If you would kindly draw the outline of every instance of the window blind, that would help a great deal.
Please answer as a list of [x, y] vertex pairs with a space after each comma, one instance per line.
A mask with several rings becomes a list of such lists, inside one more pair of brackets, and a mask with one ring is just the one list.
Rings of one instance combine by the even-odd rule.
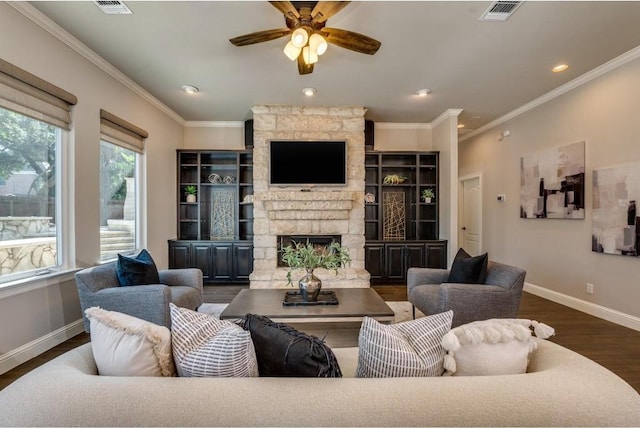
[[144, 152], [144, 140], [148, 137], [148, 133], [144, 130], [102, 109], [100, 111], [101, 137], [103, 140], [141, 154]]
[[0, 59], [0, 107], [25, 115], [70, 131], [71, 121], [71, 106], [77, 104], [77, 98], [73, 95], [56, 86], [37, 77], [20, 68]]

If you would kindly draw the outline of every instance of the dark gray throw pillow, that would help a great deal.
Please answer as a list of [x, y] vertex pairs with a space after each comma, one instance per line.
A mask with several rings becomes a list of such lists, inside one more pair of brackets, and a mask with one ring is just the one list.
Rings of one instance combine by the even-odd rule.
[[451, 283], [471, 283], [480, 284], [484, 283], [487, 277], [488, 253], [473, 257], [470, 256], [464, 249], [460, 248], [455, 257], [448, 278], [446, 282]]
[[343, 377], [340, 368], [333, 352], [321, 339], [301, 332], [287, 324], [274, 322], [267, 317], [252, 314], [248, 314], [240, 321], [239, 325], [250, 332], [255, 350], [259, 373], [260, 377]]
[[159, 284], [159, 276], [157, 268], [151, 256], [145, 248], [136, 257], [129, 257], [118, 254], [118, 259], [116, 267], [116, 273], [120, 286], [129, 286], [151, 284]]

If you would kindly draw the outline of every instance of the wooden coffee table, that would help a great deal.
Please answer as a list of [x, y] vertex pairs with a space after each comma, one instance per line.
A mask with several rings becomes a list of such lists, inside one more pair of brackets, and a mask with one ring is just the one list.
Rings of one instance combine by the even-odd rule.
[[392, 323], [394, 319], [394, 313], [373, 288], [337, 288], [332, 290], [336, 293], [339, 303], [335, 305], [295, 306], [283, 306], [283, 300], [286, 292], [295, 289], [243, 289], [222, 312], [219, 319], [235, 320], [243, 318], [248, 313], [266, 316], [275, 322], [296, 323], [330, 323], [361, 322], [366, 315], [383, 323]]

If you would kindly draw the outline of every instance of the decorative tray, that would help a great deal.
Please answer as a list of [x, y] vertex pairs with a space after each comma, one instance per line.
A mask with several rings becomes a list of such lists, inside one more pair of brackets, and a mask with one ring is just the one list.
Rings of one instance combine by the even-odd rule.
[[321, 290], [316, 301], [304, 301], [301, 291], [287, 291], [284, 298], [283, 302], [283, 306], [305, 306], [328, 305], [335, 305], [339, 304], [335, 291], [331, 290]]

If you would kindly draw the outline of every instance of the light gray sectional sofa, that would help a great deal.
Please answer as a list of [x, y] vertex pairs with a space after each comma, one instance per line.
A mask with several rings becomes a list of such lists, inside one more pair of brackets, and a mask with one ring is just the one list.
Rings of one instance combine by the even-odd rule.
[[0, 425], [7, 426], [478, 426], [640, 426], [640, 395], [619, 377], [591, 360], [549, 341], [538, 340], [538, 347], [531, 358], [528, 374], [500, 376], [365, 379], [353, 378], [357, 361], [357, 348], [333, 349], [346, 378], [158, 378], [98, 376], [90, 344], [74, 349], [27, 374], [0, 392]]

